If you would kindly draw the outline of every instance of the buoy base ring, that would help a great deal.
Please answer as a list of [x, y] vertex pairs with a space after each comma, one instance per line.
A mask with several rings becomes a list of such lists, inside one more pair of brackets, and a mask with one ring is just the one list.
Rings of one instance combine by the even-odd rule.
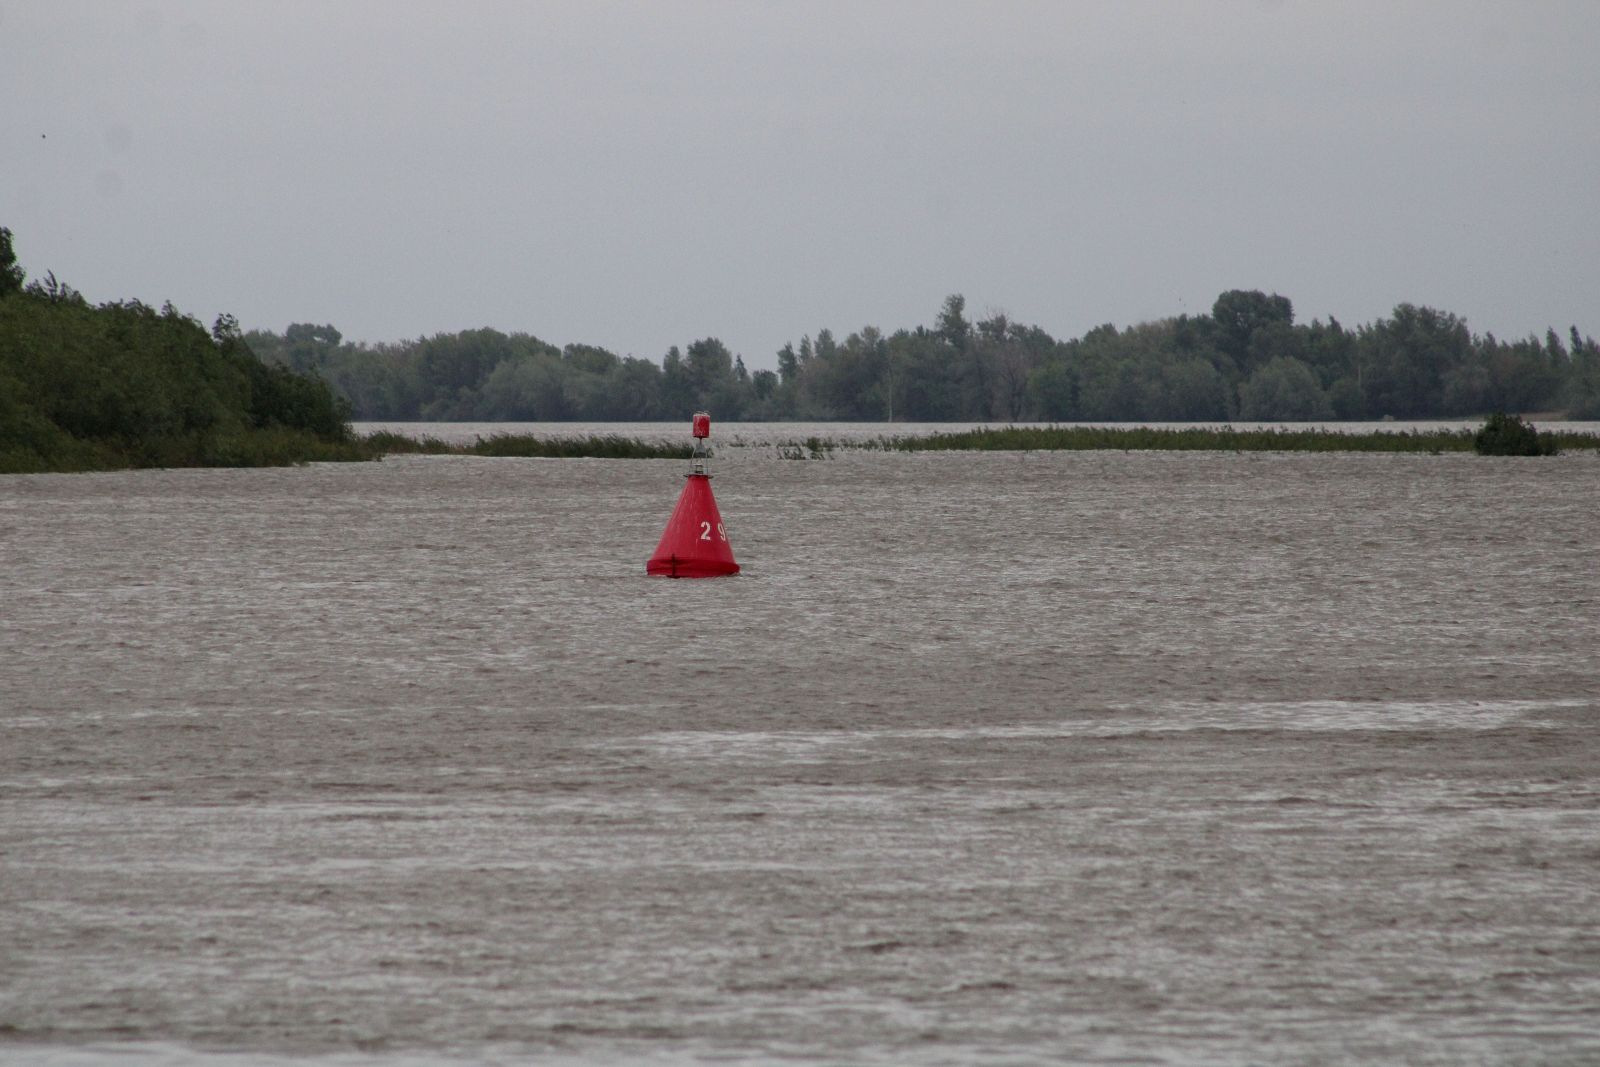
[[696, 578], [717, 577], [737, 575], [741, 570], [737, 563], [700, 559], [684, 559], [673, 555], [663, 559], [653, 559], [647, 563], [647, 575], [674, 578]]

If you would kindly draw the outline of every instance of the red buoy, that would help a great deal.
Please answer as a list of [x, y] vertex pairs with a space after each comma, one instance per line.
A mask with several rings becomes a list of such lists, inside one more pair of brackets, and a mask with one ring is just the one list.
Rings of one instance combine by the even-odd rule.
[[692, 423], [695, 448], [685, 486], [657, 547], [647, 564], [647, 574], [678, 578], [719, 576], [737, 574], [740, 568], [734, 559], [728, 537], [711, 489], [703, 442], [709, 435], [709, 415], [697, 412]]

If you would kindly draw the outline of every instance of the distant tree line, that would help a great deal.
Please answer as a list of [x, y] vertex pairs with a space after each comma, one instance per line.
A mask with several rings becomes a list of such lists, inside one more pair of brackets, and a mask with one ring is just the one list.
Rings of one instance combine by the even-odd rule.
[[78, 292], [50, 275], [30, 283], [16, 260], [11, 231], [0, 227], [0, 473], [154, 466], [247, 466], [357, 457], [348, 422], [349, 410], [322, 379], [258, 360], [246, 345], [232, 316], [220, 316], [211, 332], [167, 303], [160, 311], [134, 300], [91, 306]]
[[720, 340], [710, 337], [668, 351], [659, 363], [579, 343], [558, 347], [528, 334], [479, 329], [378, 345], [351, 344], [331, 325], [293, 324], [282, 334], [250, 330], [243, 341], [267, 362], [323, 377], [362, 420], [600, 421], [674, 419], [701, 408], [733, 420], [986, 421], [1265, 421], [1467, 417], [1494, 411], [1564, 411], [1574, 418], [1600, 419], [1600, 345], [1576, 330], [1508, 342], [1472, 334], [1458, 315], [1403, 303], [1388, 317], [1350, 330], [1334, 319], [1297, 324], [1288, 297], [1235, 289], [1219, 295], [1209, 314], [1183, 315], [1119, 329], [1109, 323], [1066, 341], [998, 313], [973, 322], [960, 295], [948, 296], [932, 324], [886, 334], [871, 325], [840, 339], [827, 328], [777, 352], [777, 370], [750, 371]]

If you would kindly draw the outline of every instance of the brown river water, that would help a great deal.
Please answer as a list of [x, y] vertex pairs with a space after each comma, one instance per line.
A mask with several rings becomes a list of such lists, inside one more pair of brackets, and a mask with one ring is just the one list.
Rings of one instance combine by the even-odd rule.
[[1600, 458], [1180, 453], [889, 454], [851, 450], [806, 462], [757, 447], [725, 449], [713, 484], [743, 575], [699, 582], [646, 578], [643, 567], [682, 484], [680, 462], [437, 457], [263, 471], [197, 470], [0, 478], [0, 1061], [54, 1065], [609, 1063], [1592, 1064], [1600, 1049]]

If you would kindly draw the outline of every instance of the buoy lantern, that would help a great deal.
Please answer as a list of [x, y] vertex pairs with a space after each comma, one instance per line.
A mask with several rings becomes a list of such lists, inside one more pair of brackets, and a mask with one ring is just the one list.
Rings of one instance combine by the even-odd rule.
[[712, 493], [707, 465], [709, 453], [704, 443], [710, 434], [710, 416], [700, 411], [693, 416], [691, 429], [695, 442], [686, 483], [657, 547], [647, 564], [647, 574], [677, 578], [711, 577], [737, 574], [740, 569], [733, 556], [727, 533]]

